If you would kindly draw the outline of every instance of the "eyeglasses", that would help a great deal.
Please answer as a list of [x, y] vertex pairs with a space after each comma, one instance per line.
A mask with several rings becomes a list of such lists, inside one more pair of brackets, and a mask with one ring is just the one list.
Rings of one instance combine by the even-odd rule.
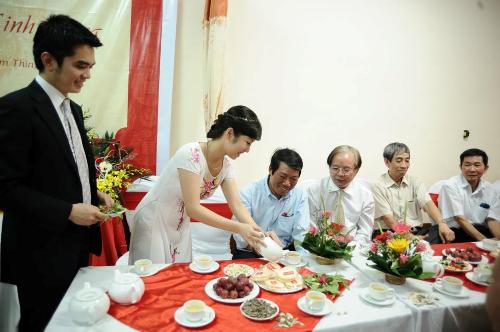
[[353, 170], [353, 168], [347, 167], [343, 167], [331, 166], [330, 169], [332, 173], [337, 174], [341, 172], [342, 170], [343, 174], [350, 174]]

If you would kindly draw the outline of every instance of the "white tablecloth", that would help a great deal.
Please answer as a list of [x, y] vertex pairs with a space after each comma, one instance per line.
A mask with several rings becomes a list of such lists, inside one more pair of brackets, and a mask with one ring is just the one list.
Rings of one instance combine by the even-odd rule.
[[[392, 306], [382, 307], [371, 305], [362, 300], [359, 295], [371, 281], [383, 281], [385, 275], [368, 267], [364, 256], [356, 254], [351, 263], [344, 262], [331, 266], [319, 265], [310, 257], [306, 257], [310, 269], [316, 272], [335, 273], [341, 273], [346, 277], [354, 280], [349, 290], [345, 291], [335, 303], [331, 314], [324, 316], [313, 331], [347, 331], [351, 332], [420, 331], [487, 331], [491, 330], [484, 306], [486, 295], [479, 292], [471, 291], [469, 298], [461, 299], [453, 298], [437, 293], [442, 304], [438, 307], [428, 308], [416, 307], [404, 298], [408, 293], [416, 291], [432, 292], [432, 283], [408, 278], [405, 285], [401, 286], [390, 285], [396, 290], [396, 301]], [[116, 268], [123, 269], [128, 269], [127, 265], [119, 267], [88, 267], [80, 270], [47, 327], [47, 331], [135, 331], [108, 315], [90, 328], [79, 326], [72, 322], [68, 312], [68, 306], [72, 296], [75, 292], [83, 287], [83, 283], [89, 281], [91, 285], [107, 289], [113, 277], [113, 272]], [[167, 265], [159, 265], [155, 268], [163, 268]]]

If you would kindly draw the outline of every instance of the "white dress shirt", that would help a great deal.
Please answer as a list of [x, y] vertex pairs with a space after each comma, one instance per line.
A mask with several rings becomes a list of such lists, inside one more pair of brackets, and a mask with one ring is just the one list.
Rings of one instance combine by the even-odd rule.
[[[358, 243], [361, 243], [370, 241], [374, 222], [374, 213], [375, 209], [372, 191], [354, 179], [344, 190], [342, 204], [344, 212], [346, 230], [355, 227], [351, 234], [353, 235]], [[326, 177], [308, 186], [307, 191], [309, 198], [309, 209], [312, 220], [317, 220], [319, 215], [323, 211], [322, 204], [322, 200], [324, 201], [326, 210], [334, 210], [337, 198], [340, 189], [333, 182], [330, 177]]]
[[492, 185], [488, 182], [481, 179], [479, 185], [473, 193], [470, 185], [462, 175], [457, 175], [447, 180], [442, 187], [439, 196], [439, 208], [441, 209], [443, 217], [447, 223], [449, 227], [460, 228], [459, 224], [452, 218], [455, 216], [464, 216], [470, 222], [474, 224], [484, 224], [486, 218], [490, 218], [500, 222], [500, 201], [496, 192]]

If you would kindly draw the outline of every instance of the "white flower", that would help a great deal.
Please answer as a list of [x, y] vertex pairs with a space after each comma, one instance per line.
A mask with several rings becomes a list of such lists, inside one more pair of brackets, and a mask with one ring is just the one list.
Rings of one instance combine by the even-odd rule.
[[104, 161], [99, 164], [99, 168], [102, 174], [103, 173], [107, 173], [112, 170], [112, 164], [108, 162]]

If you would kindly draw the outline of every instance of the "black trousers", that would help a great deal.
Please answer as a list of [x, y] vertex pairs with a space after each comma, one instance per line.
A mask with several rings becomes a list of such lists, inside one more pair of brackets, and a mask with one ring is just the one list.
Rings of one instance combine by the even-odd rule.
[[[451, 242], [454, 243], [473, 242], [478, 241], [472, 237], [461, 228], [450, 228], [455, 234], [455, 240]], [[429, 234], [427, 241], [432, 244], [441, 243], [441, 240], [439, 236], [439, 232], [438, 225], [433, 225]], [[482, 234], [488, 238], [492, 238], [493, 236], [490, 231], [487, 225], [479, 224], [471, 224]]]

